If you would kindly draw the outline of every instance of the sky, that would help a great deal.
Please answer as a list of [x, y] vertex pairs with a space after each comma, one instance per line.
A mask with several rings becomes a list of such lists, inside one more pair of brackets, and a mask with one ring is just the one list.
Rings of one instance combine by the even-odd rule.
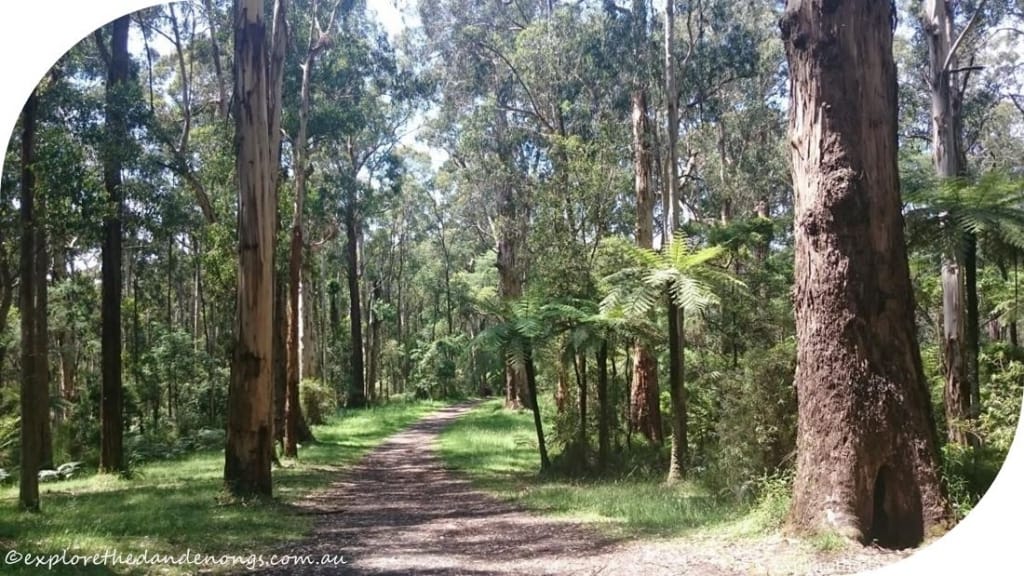
[[389, 35], [393, 39], [405, 28], [411, 25], [415, 25], [418, 19], [415, 13], [415, 8], [409, 0], [367, 0], [367, 5], [370, 10], [376, 12], [378, 21], [383, 25]]

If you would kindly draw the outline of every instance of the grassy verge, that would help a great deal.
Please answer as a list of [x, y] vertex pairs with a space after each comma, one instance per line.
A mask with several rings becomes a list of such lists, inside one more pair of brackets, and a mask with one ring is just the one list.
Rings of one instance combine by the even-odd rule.
[[[76, 554], [102, 554], [109, 549], [121, 553], [183, 555], [188, 549], [194, 554], [251, 554], [265, 552], [288, 541], [301, 538], [311, 530], [311, 520], [295, 513], [288, 503], [326, 483], [331, 474], [360, 458], [380, 441], [443, 405], [439, 403], [411, 402], [340, 413], [327, 424], [313, 429], [319, 443], [301, 448], [299, 460], [285, 460], [283, 468], [274, 470], [276, 499], [269, 503], [244, 503], [226, 500], [222, 491], [223, 451], [199, 453], [183, 459], [142, 465], [130, 480], [108, 475], [97, 475], [41, 486], [42, 514], [29, 514], [16, 511], [17, 487], [6, 487], [0, 490], [0, 551], [41, 554], [60, 554], [63, 549]], [[54, 567], [52, 574], [177, 574], [194, 572], [195, 566], [135, 566], [84, 568], [80, 566]], [[0, 558], [0, 574], [38, 574], [46, 568], [7, 565]]]
[[480, 488], [532, 510], [594, 524], [616, 536], [672, 537], [698, 530], [708, 530], [737, 535], [763, 532], [773, 522], [775, 513], [763, 506], [752, 509], [717, 500], [695, 483], [686, 482], [670, 487], [664, 485], [661, 478], [601, 478], [581, 480], [549, 475], [538, 475], [539, 466], [534, 428], [530, 412], [515, 413], [503, 410], [500, 400], [485, 403], [452, 424], [441, 435], [441, 453], [447, 465], [465, 474]]

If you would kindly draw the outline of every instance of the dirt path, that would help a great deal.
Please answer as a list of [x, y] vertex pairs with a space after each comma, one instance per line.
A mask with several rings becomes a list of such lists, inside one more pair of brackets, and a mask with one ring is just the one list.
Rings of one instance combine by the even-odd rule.
[[[468, 482], [446, 471], [434, 448], [439, 432], [453, 420], [473, 407], [468, 403], [440, 410], [386, 441], [345, 473], [341, 480], [298, 504], [318, 517], [312, 538], [283, 552], [288, 554], [343, 555], [348, 563], [341, 568], [320, 566], [291, 567], [261, 574], [364, 574], [404, 576], [581, 575], [727, 576], [751, 574], [842, 573], [850, 571], [837, 565], [838, 571], [791, 570], [773, 561], [767, 565], [761, 561], [796, 551], [788, 540], [724, 542], [720, 541], [614, 541], [582, 525], [535, 515], [474, 489]], [[879, 565], [878, 558], [853, 563], [860, 569]]]

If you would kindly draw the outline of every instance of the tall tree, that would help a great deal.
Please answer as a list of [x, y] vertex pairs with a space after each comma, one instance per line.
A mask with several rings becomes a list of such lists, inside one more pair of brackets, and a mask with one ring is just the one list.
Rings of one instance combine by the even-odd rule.
[[889, 3], [846, 0], [789, 0], [781, 25], [790, 71], [792, 161], [795, 196], [795, 311], [797, 330], [798, 453], [792, 519], [801, 529], [832, 531], [856, 540], [900, 547], [915, 545], [948, 518], [948, 511], [939, 477], [936, 433], [916, 339], [913, 299], [903, 231], [897, 162], [897, 84], [892, 52], [894, 7]]
[[[675, 240], [675, 231], [680, 225], [679, 209], [680, 203], [677, 141], [679, 126], [679, 96], [675, 76], [676, 63], [674, 55], [675, 27], [674, 0], [665, 0], [665, 95], [667, 107], [667, 137], [668, 143], [665, 163], [666, 179], [663, 202], [665, 207], [665, 232], [663, 241], [669, 249]], [[671, 296], [670, 292], [666, 292], [668, 319], [669, 357], [669, 382], [672, 413], [672, 432], [669, 469], [667, 479], [670, 484], [685, 477], [688, 448], [687, 439], [687, 404], [683, 358], [684, 318], [682, 309]]]
[[35, 148], [38, 102], [37, 90], [33, 90], [23, 109], [22, 116], [21, 194], [20, 205], [22, 236], [20, 255], [20, 294], [22, 374], [20, 395], [21, 417], [19, 506], [25, 510], [38, 511], [40, 507], [37, 475], [41, 465], [44, 439], [43, 425], [48, 413], [48, 390], [46, 381], [39, 378], [41, 374], [40, 365], [45, 369], [46, 357], [39, 358], [36, 281], [40, 278], [36, 271], [39, 265], [37, 247], [38, 229], [42, 226], [35, 209]]
[[[648, 106], [648, 72], [646, 64], [648, 58], [647, 5], [645, 0], [634, 0], [632, 7], [632, 39], [635, 60], [638, 64], [633, 74], [633, 83], [631, 96], [633, 141], [634, 184], [636, 199], [636, 242], [639, 247], [649, 249], [653, 247], [654, 193], [652, 183], [652, 173], [651, 130]], [[661, 445], [663, 438], [656, 357], [642, 339], [637, 339], [633, 348], [634, 359], [630, 405], [630, 426], [633, 431], [638, 431], [650, 442]]]
[[321, 28], [317, 11], [319, 2], [313, 1], [307, 49], [301, 66], [302, 73], [298, 131], [293, 143], [294, 155], [295, 185], [289, 266], [289, 280], [287, 354], [287, 367], [284, 448], [285, 456], [292, 457], [297, 456], [297, 445], [301, 414], [299, 399], [300, 359], [300, 332], [301, 314], [300, 303], [302, 280], [304, 239], [303, 224], [308, 162], [308, 125], [311, 102], [311, 88], [312, 76], [317, 56], [330, 45], [330, 35], [340, 2], [336, 3], [325, 28]]
[[124, 200], [122, 176], [123, 161], [129, 138], [126, 105], [131, 69], [131, 60], [128, 48], [129, 17], [125, 16], [113, 21], [109, 50], [101, 31], [97, 31], [95, 39], [107, 69], [105, 114], [104, 169], [104, 186], [109, 204], [105, 214], [102, 253], [101, 357], [102, 373], [101, 406], [101, 439], [100, 470], [117, 473], [125, 468], [123, 449], [124, 409], [124, 395], [122, 377], [121, 299], [122, 295], [122, 221], [124, 209]]
[[[967, 422], [973, 412], [974, 390], [977, 386], [978, 313], [976, 272], [976, 238], [970, 231], [965, 231], [962, 256], [947, 252], [943, 256], [941, 275], [943, 310], [942, 349], [945, 373], [944, 395], [948, 436], [950, 441], [962, 444], [968, 443]], [[954, 39], [954, 17], [948, 0], [925, 0], [922, 16], [929, 49], [929, 65], [928, 84], [930, 89], [932, 132], [932, 154], [937, 176], [942, 180], [965, 176], [960, 88], [954, 80], [958, 49], [976, 18]]]
[[277, 151], [271, 148], [270, 120], [275, 114], [270, 108], [271, 95], [269, 90], [266, 41], [267, 35], [263, 0], [235, 0], [235, 80], [236, 166], [239, 191], [238, 237], [239, 241], [238, 291], [235, 327], [235, 348], [232, 360], [228, 400], [228, 418], [224, 477], [227, 490], [238, 496], [270, 496], [272, 492], [271, 463], [273, 439], [272, 420], [273, 390], [272, 386], [273, 274], [273, 239], [275, 224], [275, 192], [271, 185], [278, 169], [274, 160]]

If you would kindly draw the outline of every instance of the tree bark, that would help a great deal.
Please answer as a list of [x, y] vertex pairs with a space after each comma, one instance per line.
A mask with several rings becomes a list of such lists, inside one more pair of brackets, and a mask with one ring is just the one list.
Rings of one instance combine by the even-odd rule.
[[48, 276], [50, 269], [50, 259], [49, 255], [46, 194], [42, 193], [36, 198], [35, 231], [36, 238], [35, 251], [35, 273], [37, 277], [34, 287], [36, 291], [35, 316], [36, 324], [35, 334], [37, 383], [39, 387], [41, 398], [38, 408], [42, 431], [42, 443], [40, 453], [40, 465], [42, 469], [50, 469], [54, 468], [50, 402], [48, 295]]
[[[687, 461], [687, 407], [685, 381], [683, 370], [683, 324], [682, 311], [667, 293], [668, 332], [669, 336], [669, 381], [672, 410], [672, 432], [670, 458], [667, 482], [672, 483], [685, 478]], [[675, 79], [674, 36], [674, 0], [665, 0], [665, 79], [668, 123], [667, 140], [665, 203], [665, 235], [663, 239], [665, 246], [671, 246], [674, 241], [674, 234], [680, 223], [678, 208], [679, 204], [678, 152], [677, 147], [679, 118], [678, 103], [678, 92]]]
[[892, 52], [894, 7], [888, 3], [841, 0], [790, 0], [781, 24], [790, 72], [791, 115], [790, 121], [795, 199], [795, 314], [798, 342], [798, 453], [791, 522], [804, 531], [830, 531], [865, 543], [875, 541], [886, 547], [913, 546], [947, 522], [949, 513], [939, 475], [936, 433], [916, 339], [913, 298], [904, 239], [897, 162], [897, 81]]
[[36, 304], [37, 291], [34, 286], [39, 277], [36, 273], [36, 230], [39, 225], [34, 203], [36, 189], [34, 168], [35, 154], [36, 118], [38, 106], [38, 94], [34, 89], [24, 107], [22, 114], [22, 136], [20, 217], [22, 228], [19, 269], [20, 281], [19, 287], [21, 326], [20, 442], [19, 508], [37, 512], [40, 508], [38, 484], [38, 472], [41, 466], [43, 436], [42, 407], [46, 398], [45, 383], [39, 381], [39, 372], [36, 367], [39, 363], [36, 332], [38, 328]]
[[129, 18], [125, 16], [114, 21], [110, 45], [106, 92], [106, 136], [104, 162], [104, 185], [108, 196], [109, 208], [105, 219], [102, 251], [101, 358], [102, 383], [100, 412], [101, 426], [100, 471], [117, 472], [126, 469], [123, 454], [123, 405], [121, 307], [122, 283], [122, 217], [124, 206], [121, 175], [123, 158], [128, 140], [128, 129], [125, 108], [125, 89], [130, 75], [130, 58], [128, 47]]
[[235, 0], [235, 103], [237, 170], [239, 189], [239, 260], [235, 344], [230, 377], [224, 480], [228, 491], [239, 497], [259, 496], [268, 497], [272, 494], [271, 464], [273, 448], [272, 412], [273, 398], [272, 366], [274, 274], [273, 267], [273, 240], [275, 224], [275, 191], [271, 184], [276, 174], [268, 117], [274, 115], [269, 106], [271, 100], [267, 78], [266, 28], [262, 0]]
[[301, 322], [300, 298], [302, 278], [304, 236], [303, 225], [304, 202], [306, 190], [307, 156], [307, 131], [309, 111], [311, 103], [311, 76], [316, 54], [313, 50], [314, 27], [311, 24], [309, 46], [302, 67], [302, 73], [298, 131], [293, 144], [294, 154], [295, 189], [288, 278], [289, 295], [288, 299], [287, 368], [285, 414], [284, 456], [297, 457], [297, 444], [298, 422], [301, 409], [299, 402], [300, 355], [300, 337], [299, 326]]
[[346, 404], [348, 408], [365, 406], [367, 402], [364, 386], [364, 366], [361, 305], [360, 296], [359, 278], [357, 218], [354, 207], [349, 207], [345, 214], [345, 219], [347, 259], [347, 277], [350, 305], [350, 329], [351, 337], [350, 382]]
[[[634, 172], [634, 184], [637, 210], [636, 219], [636, 241], [639, 248], [653, 248], [653, 222], [654, 200], [652, 178], [651, 130], [647, 98], [647, 77], [642, 64], [634, 72], [631, 98]], [[639, 432], [650, 442], [660, 446], [663, 442], [663, 435], [656, 358], [645, 343], [638, 339], [634, 343], [633, 385], [631, 391], [630, 432]], [[632, 5], [634, 57], [637, 62], [645, 64], [647, 57], [647, 6], [645, 0], [634, 0]]]
[[[944, 397], [949, 441], [965, 445], [969, 440], [968, 431], [972, 414], [972, 399], [975, 386], [977, 365], [970, 355], [977, 349], [977, 296], [974, 263], [974, 238], [967, 234], [964, 252], [961, 258], [954, 253], [944, 253], [941, 277], [943, 308], [943, 333], [942, 346], [945, 376]], [[924, 0], [923, 22], [929, 49], [929, 77], [931, 108], [933, 159], [937, 175], [943, 179], [955, 178], [963, 175], [963, 157], [958, 106], [956, 102], [956, 88], [951, 80], [955, 59], [953, 48], [953, 18], [947, 0]], [[965, 290], [972, 289], [974, 295], [968, 294], [965, 303]], [[974, 314], [970, 312], [972, 303]]]

